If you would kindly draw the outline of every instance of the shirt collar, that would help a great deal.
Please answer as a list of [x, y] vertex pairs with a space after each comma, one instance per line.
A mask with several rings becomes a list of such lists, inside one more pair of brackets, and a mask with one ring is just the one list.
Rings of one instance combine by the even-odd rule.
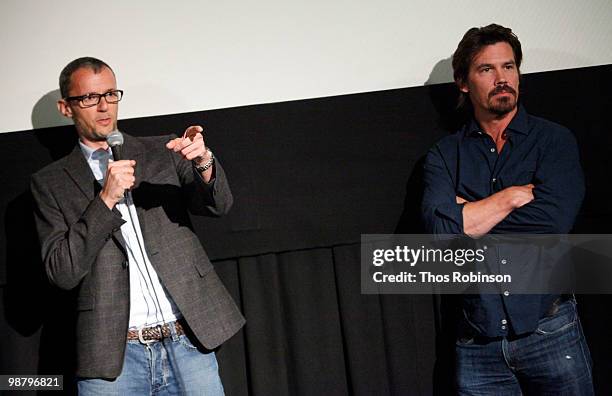
[[519, 104], [517, 113], [508, 126], [507, 129], [524, 135], [528, 135], [530, 130], [528, 122], [528, 114], [523, 106]]
[[[99, 158], [94, 157], [94, 153], [101, 149], [95, 149], [90, 147], [86, 145], [79, 139], [79, 143], [81, 151], [85, 157], [86, 161], [90, 162], [92, 159], [98, 160]], [[112, 159], [112, 154], [111, 154], [110, 149], [109, 147], [106, 151], [110, 154]]]
[[[519, 104], [518, 106], [518, 110], [506, 129], [506, 130], [519, 133], [523, 135], [528, 135], [529, 131], [528, 114], [523, 106]], [[472, 116], [466, 131], [468, 136], [477, 136], [485, 134], [482, 129], [474, 117]]]

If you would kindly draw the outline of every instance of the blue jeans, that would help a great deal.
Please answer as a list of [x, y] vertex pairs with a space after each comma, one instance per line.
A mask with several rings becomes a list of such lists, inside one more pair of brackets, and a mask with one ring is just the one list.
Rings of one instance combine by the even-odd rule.
[[510, 340], [504, 338], [483, 340], [478, 337], [456, 340], [456, 382], [458, 394], [463, 395], [594, 395], [590, 355], [577, 313], [575, 300], [571, 299], [560, 305], [558, 312], [552, 316], [541, 319], [536, 332]]
[[224, 395], [222, 384], [218, 373], [218, 366], [214, 352], [202, 353], [193, 345], [185, 335], [177, 335], [173, 326], [171, 326], [172, 337], [145, 345], [136, 340], [127, 342], [123, 368], [120, 376], [113, 380], [77, 378], [78, 395], [216, 395]]

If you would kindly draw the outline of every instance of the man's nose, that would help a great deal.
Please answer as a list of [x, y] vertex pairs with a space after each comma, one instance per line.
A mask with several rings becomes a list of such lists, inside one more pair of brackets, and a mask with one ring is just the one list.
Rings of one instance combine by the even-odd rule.
[[108, 104], [105, 97], [100, 97], [100, 99], [97, 105], [97, 110], [102, 112], [106, 112], [108, 109]]
[[502, 68], [498, 69], [496, 69], [495, 74], [495, 84], [498, 85], [502, 84], [506, 84], [508, 80], [507, 77], [506, 72], [507, 71]]

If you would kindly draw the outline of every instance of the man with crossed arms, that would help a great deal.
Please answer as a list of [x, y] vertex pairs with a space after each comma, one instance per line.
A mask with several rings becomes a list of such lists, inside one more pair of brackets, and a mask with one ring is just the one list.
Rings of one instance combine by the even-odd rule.
[[[486, 27], [469, 29], [459, 44], [452, 61], [455, 81], [461, 93], [460, 104], [469, 106], [472, 117], [456, 134], [441, 139], [427, 154], [424, 171], [425, 187], [422, 210], [427, 230], [435, 234], [463, 234], [475, 238], [488, 234], [566, 234], [571, 230], [584, 195], [584, 182], [575, 138], [568, 129], [549, 121], [530, 115], [519, 102], [520, 67], [522, 58], [521, 44], [511, 29], [492, 24]], [[593, 393], [590, 356], [577, 314], [574, 296], [544, 294], [520, 295], [505, 289], [501, 294], [463, 295], [461, 299], [462, 317], [458, 326], [455, 362], [457, 392], [462, 395], [520, 394], [555, 395], [589, 395]], [[525, 266], [525, 262], [512, 262], [512, 257], [499, 259], [499, 266]]]

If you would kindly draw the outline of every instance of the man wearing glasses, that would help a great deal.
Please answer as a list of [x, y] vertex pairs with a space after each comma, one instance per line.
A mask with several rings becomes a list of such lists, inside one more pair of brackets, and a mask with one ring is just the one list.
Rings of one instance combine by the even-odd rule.
[[219, 279], [192, 229], [188, 214], [219, 216], [227, 212], [232, 205], [232, 198], [223, 169], [205, 144], [200, 126], [190, 126], [180, 138], [175, 136], [140, 138], [123, 135], [122, 158], [114, 160], [106, 138], [117, 129], [118, 104], [124, 92], [117, 89], [114, 72], [106, 63], [94, 58], [79, 58], [68, 64], [59, 76], [62, 99], [58, 101], [59, 112], [73, 120], [79, 139], [73, 152], [32, 175], [32, 191], [36, 204], [35, 216], [47, 275], [52, 283], [63, 289], [76, 291], [77, 385], [80, 394], [152, 394], [160, 391], [176, 394], [223, 394], [214, 349], [237, 332], [244, 323], [244, 319]]

